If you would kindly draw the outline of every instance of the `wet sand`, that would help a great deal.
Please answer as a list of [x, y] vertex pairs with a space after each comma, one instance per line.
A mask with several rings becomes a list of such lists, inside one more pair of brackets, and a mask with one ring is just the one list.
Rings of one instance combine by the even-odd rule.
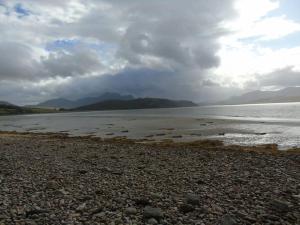
[[165, 140], [159, 143], [153, 143], [143, 140], [130, 140], [123, 138], [104, 139], [89, 137], [69, 137], [63, 134], [24, 134], [0, 132], [0, 225], [21, 224], [140, 224], [223, 224], [291, 224], [295, 225], [300, 223], [300, 151], [278, 151], [275, 145], [267, 145], [255, 147], [225, 146], [219, 141], [204, 140], [186, 143]]

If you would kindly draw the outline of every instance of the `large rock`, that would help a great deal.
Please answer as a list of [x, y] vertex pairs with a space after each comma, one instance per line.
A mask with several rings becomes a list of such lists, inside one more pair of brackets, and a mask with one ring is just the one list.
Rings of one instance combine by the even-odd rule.
[[144, 218], [154, 218], [159, 220], [159, 219], [163, 217], [163, 213], [161, 209], [159, 208], [155, 208], [148, 206], [146, 208], [145, 206], [144, 212], [143, 214]]
[[128, 207], [127, 209], [126, 207], [125, 213], [128, 215], [133, 215], [137, 214], [137, 209], [132, 207]]

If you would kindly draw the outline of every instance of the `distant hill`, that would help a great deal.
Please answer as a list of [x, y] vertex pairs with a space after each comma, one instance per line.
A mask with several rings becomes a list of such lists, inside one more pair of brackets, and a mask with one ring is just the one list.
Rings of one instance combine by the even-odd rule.
[[7, 102], [1, 101], [0, 102], [0, 115], [17, 114], [23, 113], [23, 111], [22, 107], [16, 106]]
[[290, 87], [276, 91], [255, 91], [244, 94], [240, 96], [236, 96], [229, 99], [225, 101], [219, 102], [217, 104], [245, 104], [266, 103], [272, 103], [293, 102], [300, 102], [300, 87]]
[[0, 101], [0, 105], [3, 105], [1, 106], [6, 105], [14, 105], [6, 101]]
[[186, 101], [182, 100], [179, 101], [166, 99], [154, 98], [137, 98], [139, 99], [127, 100], [110, 100], [101, 102], [76, 108], [75, 110], [81, 111], [88, 110], [111, 110], [132, 109], [137, 109], [156, 108], [162, 108], [189, 107], [196, 106], [198, 105], [190, 101]]
[[83, 98], [73, 101], [66, 99], [63, 98], [53, 99], [43, 102], [37, 105], [39, 107], [58, 108], [63, 108], [68, 109], [81, 107], [81, 106], [93, 104], [99, 102], [110, 100], [130, 100], [135, 98], [131, 95], [122, 95], [118, 93], [111, 93], [107, 92], [97, 97], [91, 97]]
[[55, 110], [39, 108], [33, 107], [35, 108], [29, 107], [23, 107], [17, 106], [7, 102], [1, 101], [0, 102], [0, 116], [3, 115], [8, 115], [25, 114], [42, 113], [50, 113], [57, 112], [59, 111]]

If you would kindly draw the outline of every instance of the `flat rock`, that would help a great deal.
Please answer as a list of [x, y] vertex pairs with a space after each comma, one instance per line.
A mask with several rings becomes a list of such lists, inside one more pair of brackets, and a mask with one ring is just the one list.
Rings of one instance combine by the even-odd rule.
[[155, 208], [148, 206], [146, 207], [145, 207], [143, 215], [144, 218], [152, 218], [159, 219], [163, 217], [163, 213], [161, 209], [159, 208]]
[[137, 214], [137, 209], [133, 207], [129, 207], [125, 209], [125, 213], [128, 215], [133, 215]]

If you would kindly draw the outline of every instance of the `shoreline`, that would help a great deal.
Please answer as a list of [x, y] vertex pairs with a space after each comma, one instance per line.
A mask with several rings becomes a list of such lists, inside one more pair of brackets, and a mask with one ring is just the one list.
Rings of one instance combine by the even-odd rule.
[[184, 147], [193, 148], [208, 148], [211, 150], [223, 151], [250, 152], [266, 153], [275, 154], [300, 154], [300, 148], [293, 148], [282, 150], [279, 149], [277, 144], [272, 144], [250, 145], [225, 145], [223, 141], [216, 139], [201, 139], [190, 141], [179, 140], [166, 138], [164, 139], [157, 139], [145, 138], [135, 139], [124, 136], [107, 137], [103, 137], [95, 136], [91, 134], [83, 135], [70, 135], [69, 133], [61, 132], [28, 132], [6, 131], [0, 131], [0, 138], [4, 136], [15, 137], [38, 138], [50, 139], [75, 140], [92, 141], [97, 143], [106, 144], [106, 143], [113, 144], [121, 144], [136, 145], [156, 147], [165, 148], [186, 148]]

